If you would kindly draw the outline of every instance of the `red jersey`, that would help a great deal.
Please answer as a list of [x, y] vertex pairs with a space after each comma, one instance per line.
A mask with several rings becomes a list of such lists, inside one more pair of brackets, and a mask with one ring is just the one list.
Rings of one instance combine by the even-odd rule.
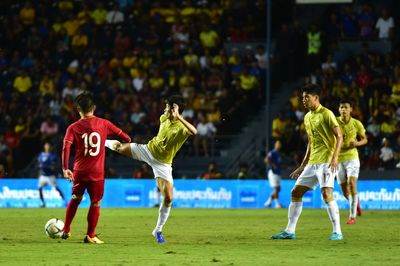
[[97, 181], [104, 180], [105, 143], [108, 136], [116, 136], [127, 142], [130, 142], [130, 137], [124, 132], [109, 121], [104, 119], [95, 116], [87, 118], [81, 119], [70, 125], [67, 129], [64, 139], [62, 155], [62, 165], [63, 169], [69, 169], [69, 162], [70, 148], [72, 144], [75, 146], [75, 156], [73, 169], [74, 179], [80, 181]]

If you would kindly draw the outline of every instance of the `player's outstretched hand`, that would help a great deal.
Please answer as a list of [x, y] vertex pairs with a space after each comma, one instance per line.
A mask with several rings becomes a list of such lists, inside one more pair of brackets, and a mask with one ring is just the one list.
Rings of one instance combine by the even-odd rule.
[[63, 174], [66, 179], [71, 182], [72, 181], [74, 180], [73, 174], [71, 170], [69, 169], [65, 169], [67, 170], [63, 170]]

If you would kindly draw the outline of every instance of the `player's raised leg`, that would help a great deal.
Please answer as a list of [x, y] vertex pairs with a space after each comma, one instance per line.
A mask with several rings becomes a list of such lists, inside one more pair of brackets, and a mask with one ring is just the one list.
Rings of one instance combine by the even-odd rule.
[[106, 140], [105, 142], [105, 146], [110, 149], [118, 153], [128, 157], [132, 158], [132, 153], [131, 144], [129, 143], [121, 143], [120, 141], [116, 140]]
[[159, 178], [156, 178], [158, 187], [160, 190], [163, 196], [163, 200], [161, 205], [159, 209], [159, 214], [157, 223], [155, 228], [152, 233], [158, 243], [164, 243], [165, 241], [163, 237], [162, 232], [163, 227], [168, 219], [172, 204], [172, 202], [173, 184], [165, 179], [161, 178], [157, 177]]
[[291, 201], [289, 205], [288, 212], [288, 223], [286, 229], [277, 234], [272, 236], [272, 239], [294, 239], [296, 238], [295, 233], [297, 223], [299, 218], [302, 211], [302, 199], [303, 195], [310, 189], [308, 187], [300, 185], [296, 185], [292, 191], [291, 196]]

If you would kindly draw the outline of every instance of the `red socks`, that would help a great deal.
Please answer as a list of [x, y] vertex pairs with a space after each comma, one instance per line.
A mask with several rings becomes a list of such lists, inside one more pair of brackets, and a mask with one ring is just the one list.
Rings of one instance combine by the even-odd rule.
[[79, 202], [75, 200], [71, 199], [67, 207], [66, 212], [66, 216], [65, 218], [63, 231], [67, 233], [70, 232], [70, 226], [73, 220], [80, 202]]
[[87, 235], [92, 238], [95, 236], [95, 228], [96, 228], [100, 213], [100, 207], [98, 206], [91, 206], [88, 213], [87, 218], [88, 225], [87, 230]]

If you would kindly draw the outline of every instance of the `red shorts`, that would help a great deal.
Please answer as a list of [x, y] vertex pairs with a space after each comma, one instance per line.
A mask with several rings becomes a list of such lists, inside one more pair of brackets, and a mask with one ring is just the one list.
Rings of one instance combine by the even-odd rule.
[[87, 189], [91, 202], [98, 201], [102, 199], [104, 192], [104, 180], [100, 180], [102, 181], [80, 181], [74, 182], [72, 189], [72, 194], [78, 196], [83, 196], [84, 193], [86, 189]]

